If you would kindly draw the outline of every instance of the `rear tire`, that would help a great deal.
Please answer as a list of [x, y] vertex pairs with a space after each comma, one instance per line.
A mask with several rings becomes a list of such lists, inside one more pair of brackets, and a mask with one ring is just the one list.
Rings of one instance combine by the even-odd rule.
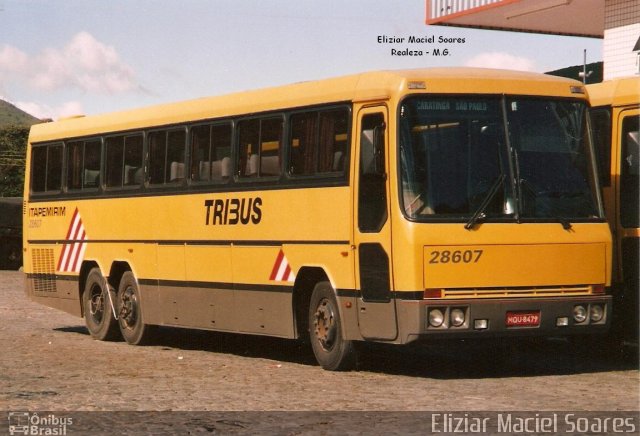
[[325, 370], [337, 371], [354, 369], [356, 358], [353, 341], [343, 339], [343, 331], [339, 312], [339, 308], [332, 286], [327, 282], [319, 282], [315, 287], [311, 297], [309, 311], [309, 335], [312, 348], [317, 361]]
[[142, 345], [148, 343], [151, 339], [153, 327], [144, 323], [144, 319], [141, 306], [140, 293], [136, 279], [132, 272], [126, 271], [121, 278], [118, 290], [117, 299], [118, 314], [120, 331], [126, 342], [132, 345]]
[[101, 341], [114, 340], [118, 338], [118, 324], [114, 316], [114, 310], [112, 306], [112, 300], [109, 294], [112, 289], [105, 278], [101, 273], [100, 268], [94, 268], [89, 271], [82, 297], [84, 317], [87, 328], [93, 338]]

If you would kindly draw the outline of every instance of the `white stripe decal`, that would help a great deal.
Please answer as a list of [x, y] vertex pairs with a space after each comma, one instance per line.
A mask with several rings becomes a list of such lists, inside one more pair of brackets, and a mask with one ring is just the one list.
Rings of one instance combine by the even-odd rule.
[[74, 241], [64, 243], [58, 264], [58, 271], [63, 272], [79, 272], [85, 253], [87, 245], [84, 241], [88, 240], [84, 226], [78, 210], [76, 209], [69, 227], [67, 233], [66, 241]]

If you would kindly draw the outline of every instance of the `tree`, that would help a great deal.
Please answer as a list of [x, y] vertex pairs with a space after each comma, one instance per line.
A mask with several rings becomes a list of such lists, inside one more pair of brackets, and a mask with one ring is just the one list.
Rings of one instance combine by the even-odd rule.
[[23, 195], [23, 191], [25, 167], [26, 148], [29, 131], [29, 127], [13, 126], [0, 128], [0, 197], [19, 197]]

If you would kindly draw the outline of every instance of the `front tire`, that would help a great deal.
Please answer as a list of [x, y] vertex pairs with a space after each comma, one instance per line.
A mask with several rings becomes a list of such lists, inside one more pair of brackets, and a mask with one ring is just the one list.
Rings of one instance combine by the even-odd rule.
[[311, 345], [316, 359], [323, 369], [334, 371], [347, 370], [354, 368], [356, 359], [354, 345], [352, 341], [344, 339], [338, 304], [331, 285], [327, 282], [319, 282], [315, 287], [311, 296], [309, 314], [309, 333]]
[[101, 273], [99, 268], [94, 268], [89, 271], [82, 297], [85, 322], [91, 336], [95, 339], [103, 341], [118, 339], [118, 324], [115, 319], [111, 296], [108, 294], [112, 289], [105, 278]]
[[142, 345], [149, 342], [151, 338], [153, 326], [144, 323], [141, 305], [140, 292], [136, 279], [132, 272], [127, 271], [122, 276], [118, 290], [117, 298], [118, 304], [118, 319], [121, 333], [126, 342], [132, 345]]

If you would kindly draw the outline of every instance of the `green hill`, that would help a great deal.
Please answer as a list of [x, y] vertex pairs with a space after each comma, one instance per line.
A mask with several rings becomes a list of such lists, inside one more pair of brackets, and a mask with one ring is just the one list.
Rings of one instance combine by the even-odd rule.
[[34, 117], [11, 104], [3, 100], [0, 100], [0, 129], [10, 126], [14, 126], [27, 127], [37, 123], [41, 122], [38, 118]]
[[[586, 83], [588, 84], [599, 83], [603, 81], [603, 62], [596, 62], [594, 63], [587, 64], [586, 69], [589, 72]], [[582, 81], [580, 74], [583, 70], [583, 65], [577, 65], [553, 71], [547, 72], [547, 74], [569, 78]]]

